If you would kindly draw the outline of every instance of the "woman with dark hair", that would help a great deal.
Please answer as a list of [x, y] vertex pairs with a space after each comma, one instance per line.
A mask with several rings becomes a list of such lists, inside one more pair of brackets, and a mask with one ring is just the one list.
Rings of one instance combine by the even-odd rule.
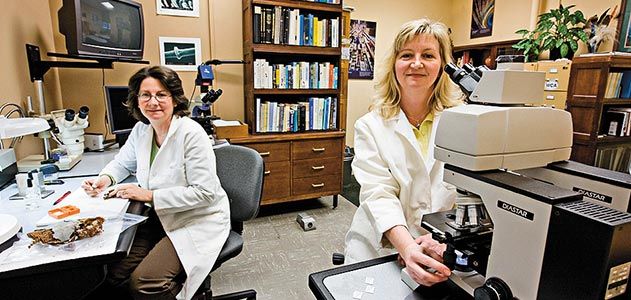
[[229, 202], [217, 176], [215, 158], [210, 140], [201, 126], [187, 117], [187, 100], [184, 94], [180, 78], [173, 70], [158, 66], [143, 68], [130, 78], [127, 106], [132, 115], [139, 121], [132, 130], [128, 139], [115, 158], [101, 172], [97, 178], [86, 180], [82, 186], [89, 195], [94, 196], [135, 172], [139, 184], [119, 184], [109, 195], [147, 203], [149, 207], [149, 219], [139, 227], [128, 256], [120, 262], [108, 267], [107, 286], [98, 291], [111, 290], [126, 283], [134, 299], [188, 299], [192, 297], [210, 271], [228, 235], [230, 227]]

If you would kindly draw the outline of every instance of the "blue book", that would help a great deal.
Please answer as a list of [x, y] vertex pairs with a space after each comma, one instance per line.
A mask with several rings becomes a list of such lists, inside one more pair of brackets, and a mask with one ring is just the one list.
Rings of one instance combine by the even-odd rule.
[[626, 99], [631, 98], [631, 71], [624, 71], [622, 77], [620, 84], [620, 89], [621, 89], [620, 93], [619, 98], [624, 98]]
[[300, 14], [299, 17], [299, 45], [305, 45], [305, 33], [304, 35], [305, 29], [305, 20], [304, 15]]

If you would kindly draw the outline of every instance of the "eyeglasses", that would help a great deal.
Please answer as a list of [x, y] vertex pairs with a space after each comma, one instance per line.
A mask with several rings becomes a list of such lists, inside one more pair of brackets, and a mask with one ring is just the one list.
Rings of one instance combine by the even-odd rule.
[[153, 95], [149, 93], [143, 93], [139, 95], [138, 96], [138, 100], [142, 102], [148, 102], [153, 98], [154, 98], [159, 102], [164, 102], [170, 98], [171, 96], [170, 94], [164, 93], [159, 93], [155, 95]]

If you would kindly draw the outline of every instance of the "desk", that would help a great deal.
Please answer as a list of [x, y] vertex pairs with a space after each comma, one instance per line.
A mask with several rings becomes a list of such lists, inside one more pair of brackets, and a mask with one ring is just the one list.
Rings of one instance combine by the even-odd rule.
[[[0, 273], [0, 294], [2, 299], [80, 299], [103, 282], [107, 271], [106, 264], [118, 261], [125, 257], [131, 246], [136, 230], [136, 225], [120, 233], [115, 252], [109, 254], [82, 258], [39, 265]], [[28, 232], [32, 231], [36, 222], [45, 214], [55, 200], [68, 190], [76, 190], [85, 178], [77, 176], [95, 175], [111, 158], [102, 159], [97, 155], [87, 155], [74, 169], [66, 173], [64, 185], [57, 185], [47, 186], [47, 188], [56, 190], [54, 194], [40, 201], [40, 208], [18, 218], [23, 227], [22, 232]], [[8, 213], [18, 209], [20, 200], [14, 201], [7, 200], [9, 196], [18, 191], [14, 183], [0, 192], [0, 211]], [[127, 212], [141, 214], [144, 206], [141, 202], [131, 202]]]
[[[408, 300], [417, 299], [427, 300], [442, 299], [474, 299], [451, 281], [444, 282], [431, 287], [420, 287], [413, 291], [400, 279], [401, 268], [397, 262], [397, 254], [343, 266], [311, 274], [309, 278], [309, 287], [318, 300], [344, 299], [358, 300], [352, 296], [355, 291], [363, 292], [360, 300], [387, 299], [404, 299]], [[374, 293], [367, 293], [365, 288], [369, 285], [374, 286]], [[373, 284], [366, 283], [366, 278], [375, 279]]]

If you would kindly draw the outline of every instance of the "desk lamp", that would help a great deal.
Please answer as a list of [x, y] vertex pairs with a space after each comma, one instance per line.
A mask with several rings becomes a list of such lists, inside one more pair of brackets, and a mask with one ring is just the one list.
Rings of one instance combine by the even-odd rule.
[[[39, 118], [15, 118], [9, 119], [4, 116], [0, 116], [0, 139], [19, 137], [44, 131], [51, 128], [46, 120]], [[0, 140], [0, 186], [1, 187], [12, 179], [13, 179], [18, 170], [17, 165], [16, 157], [13, 149], [4, 149]]]

